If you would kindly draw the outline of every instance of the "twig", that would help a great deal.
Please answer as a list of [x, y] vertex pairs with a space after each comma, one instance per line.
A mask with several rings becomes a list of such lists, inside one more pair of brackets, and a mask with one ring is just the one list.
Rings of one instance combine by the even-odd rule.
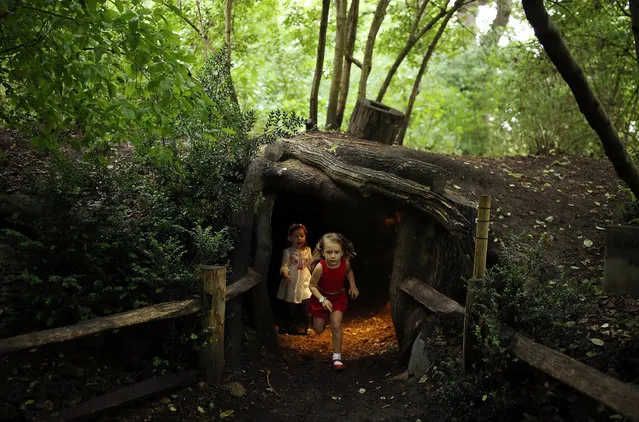
[[270, 370], [266, 370], [267, 383], [268, 387], [268, 391], [269, 391], [273, 392], [276, 396], [280, 397], [280, 394], [276, 392], [270, 383]]

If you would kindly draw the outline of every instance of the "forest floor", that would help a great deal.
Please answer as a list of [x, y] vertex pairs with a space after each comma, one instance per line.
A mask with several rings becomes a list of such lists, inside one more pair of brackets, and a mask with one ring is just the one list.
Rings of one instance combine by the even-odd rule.
[[[424, 377], [407, 378], [406, 363], [399, 361], [389, 306], [354, 306], [344, 320], [344, 371], [336, 374], [330, 366], [330, 333], [302, 335], [279, 334], [283, 357], [278, 359], [254, 346], [255, 333], [249, 328], [246, 333], [242, 372], [226, 372], [223, 385], [210, 386], [202, 382], [121, 408], [99, 419], [105, 421], [282, 421], [286, 420], [325, 421], [336, 420], [371, 421], [460, 421], [464, 420], [541, 421], [623, 419], [620, 415], [520, 362], [512, 364], [503, 384], [493, 384], [481, 374], [465, 378], [459, 369], [460, 347], [447, 348], [446, 356], [438, 356]], [[627, 198], [609, 162], [574, 156], [533, 156], [501, 158], [432, 155], [432, 162], [449, 171], [448, 189], [475, 201], [484, 194], [493, 196], [490, 241], [497, 245], [511, 233], [529, 234], [536, 238], [546, 232], [544, 264], [560, 279], [569, 279], [594, 287], [597, 294], [586, 299], [597, 303], [558, 331], [534, 339], [627, 383], [639, 384], [639, 346], [636, 338], [629, 337], [627, 321], [639, 320], [639, 300], [605, 293], [602, 289], [605, 226], [620, 222], [620, 207]], [[4, 356], [0, 363], [0, 420], [37, 421], [75, 404], [163, 372], [197, 367], [193, 353], [175, 345], [171, 357], [158, 356], [160, 348], [177, 342], [175, 332], [188, 332], [197, 322], [184, 317], [179, 321], [162, 322], [85, 339]], [[7, 164], [2, 176], [19, 170]]]

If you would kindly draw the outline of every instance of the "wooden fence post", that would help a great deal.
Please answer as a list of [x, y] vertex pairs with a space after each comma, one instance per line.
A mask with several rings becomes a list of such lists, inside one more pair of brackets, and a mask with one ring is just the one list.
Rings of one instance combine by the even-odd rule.
[[226, 266], [222, 266], [200, 265], [200, 277], [202, 285], [202, 326], [204, 334], [205, 346], [204, 350], [201, 356], [201, 364], [206, 380], [209, 384], [219, 384], [222, 379], [222, 374], [224, 366], [224, 332], [226, 297]]
[[473, 363], [473, 339], [471, 315], [474, 296], [472, 292], [477, 279], [484, 279], [486, 268], [486, 262], [490, 216], [491, 196], [482, 195], [480, 198], [477, 216], [473, 275], [467, 286], [467, 293], [465, 307], [463, 342], [463, 367], [466, 373], [470, 370]]

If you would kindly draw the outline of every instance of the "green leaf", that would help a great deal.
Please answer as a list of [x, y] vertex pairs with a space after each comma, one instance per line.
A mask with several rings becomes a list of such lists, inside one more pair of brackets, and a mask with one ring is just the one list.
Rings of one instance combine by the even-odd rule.
[[234, 410], [232, 409], [230, 409], [220, 413], [220, 418], [226, 418], [234, 415]]
[[599, 346], [603, 346], [604, 345], [604, 341], [600, 339], [596, 338], [591, 338], [590, 341], [594, 344]]

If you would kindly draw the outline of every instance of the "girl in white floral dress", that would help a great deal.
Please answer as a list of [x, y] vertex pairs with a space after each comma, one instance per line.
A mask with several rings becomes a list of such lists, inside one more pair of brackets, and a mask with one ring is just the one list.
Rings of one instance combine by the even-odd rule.
[[[288, 230], [288, 240], [290, 246], [283, 251], [282, 262], [280, 269], [280, 273], [282, 277], [277, 294], [277, 298], [285, 302], [287, 310], [286, 320], [280, 328], [280, 333], [299, 334], [293, 325], [293, 320], [299, 308], [303, 307], [306, 315], [306, 305], [311, 293], [309, 288], [309, 284], [311, 276], [309, 268], [312, 261], [312, 256], [311, 249], [306, 245], [307, 228], [302, 224], [292, 224]], [[306, 333], [309, 327], [307, 322]]]

